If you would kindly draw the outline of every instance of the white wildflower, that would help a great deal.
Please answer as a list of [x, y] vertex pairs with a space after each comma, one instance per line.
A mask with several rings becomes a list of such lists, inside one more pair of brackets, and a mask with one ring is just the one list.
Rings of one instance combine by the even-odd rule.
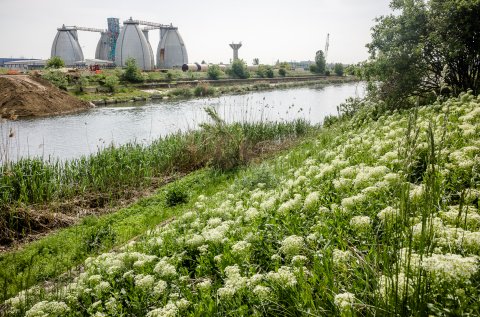
[[136, 287], [143, 290], [147, 290], [151, 289], [154, 285], [155, 284], [155, 280], [154, 276], [150, 275], [146, 275], [140, 274], [136, 276], [135, 277], [134, 281]]
[[370, 217], [366, 216], [353, 216], [350, 221], [350, 225], [354, 230], [363, 231], [367, 230], [369, 229], [371, 225], [371, 221]]
[[291, 270], [291, 268], [284, 266], [283, 266], [279, 268], [277, 272], [268, 272], [266, 276], [267, 279], [281, 287], [292, 287], [296, 285], [297, 281], [295, 276]]
[[280, 248], [281, 252], [288, 256], [293, 256], [299, 254], [302, 250], [304, 246], [304, 241], [303, 237], [293, 235], [288, 237], [287, 237], [281, 242], [281, 246]]
[[320, 193], [318, 192], [313, 192], [309, 194], [308, 194], [304, 202], [304, 209], [309, 210], [315, 208], [318, 203], [320, 199]]
[[347, 292], [335, 295], [334, 300], [335, 305], [338, 307], [341, 312], [347, 312], [354, 308], [353, 307], [355, 302], [355, 295], [351, 293]]

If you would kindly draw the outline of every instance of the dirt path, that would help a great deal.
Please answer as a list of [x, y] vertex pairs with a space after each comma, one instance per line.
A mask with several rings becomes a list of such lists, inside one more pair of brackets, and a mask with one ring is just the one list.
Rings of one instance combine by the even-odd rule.
[[51, 84], [47, 81], [40, 78], [27, 75], [0, 75], [0, 117], [11, 119], [16, 119], [17, 117], [44, 116], [74, 112], [84, 110], [92, 106], [89, 103], [81, 101], [69, 95]]

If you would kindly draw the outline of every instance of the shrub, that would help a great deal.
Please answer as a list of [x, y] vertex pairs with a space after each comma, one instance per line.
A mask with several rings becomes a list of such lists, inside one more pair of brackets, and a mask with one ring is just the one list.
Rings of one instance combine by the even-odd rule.
[[175, 76], [174, 76], [173, 72], [169, 71], [166, 74], [166, 80], [169, 82], [173, 81]]
[[56, 69], [64, 67], [65, 65], [64, 61], [58, 56], [54, 56], [47, 60], [46, 64], [46, 68], [54, 68]]
[[188, 194], [186, 188], [178, 183], [179, 182], [175, 182], [166, 190], [165, 197], [165, 202], [168, 207], [172, 207], [181, 204], [188, 202]]
[[229, 75], [235, 78], [246, 79], [250, 77], [250, 74], [247, 68], [246, 63], [242, 60], [238, 59], [233, 62], [228, 72]]
[[186, 98], [192, 97], [193, 94], [191, 89], [188, 87], [180, 87], [173, 89], [170, 93], [175, 96], [178, 96]]
[[317, 65], [315, 64], [311, 64], [309, 67], [310, 72], [315, 73], [319, 72], [318, 71]]
[[77, 78], [75, 82], [75, 85], [78, 92], [84, 92], [86, 87], [88, 86], [89, 82], [88, 78], [85, 76], [81, 76]]
[[68, 85], [68, 81], [66, 76], [64, 73], [57, 71], [48, 71], [42, 75], [42, 77], [50, 82], [57, 87], [61, 89], [66, 90], [66, 89]]
[[214, 80], [218, 80], [220, 77], [222, 73], [222, 72], [219, 66], [217, 65], [212, 65], [208, 67], [207, 74], [208, 78]]
[[282, 68], [279, 69], [279, 75], [283, 77], [285, 77], [287, 73], [286, 69], [282, 67]]
[[342, 63], [336, 63], [334, 66], [334, 71], [337, 76], [343, 76], [344, 72], [344, 67]]
[[123, 79], [128, 82], [136, 83], [145, 81], [144, 80], [144, 79], [139, 68], [137, 67], [136, 62], [134, 58], [128, 58], [126, 62], [126, 66], [125, 71], [123, 75]]
[[215, 91], [216, 90], [212, 87], [211, 87], [206, 83], [202, 83], [198, 85], [197, 85], [194, 90], [194, 95], [198, 97], [199, 96], [207, 96], [214, 95]]
[[115, 75], [110, 75], [105, 78], [105, 86], [109, 88], [111, 92], [115, 92], [116, 89], [119, 83], [119, 78]]
[[273, 78], [274, 76], [273, 68], [271, 66], [267, 65], [260, 65], [257, 70], [256, 73], [258, 77], [263, 78]]

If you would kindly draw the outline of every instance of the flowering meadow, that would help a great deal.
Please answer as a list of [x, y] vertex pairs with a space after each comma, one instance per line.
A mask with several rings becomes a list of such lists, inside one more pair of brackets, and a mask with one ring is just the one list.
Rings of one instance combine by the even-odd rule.
[[477, 316], [480, 312], [480, 215], [479, 211], [480, 181], [480, 97], [464, 94], [457, 98], [410, 110], [397, 111], [379, 116], [374, 115], [374, 105], [368, 103], [351, 118], [342, 118], [324, 129], [315, 137], [288, 152], [239, 172], [226, 188], [209, 195], [198, 195], [183, 213], [116, 250], [87, 259], [72, 279], [63, 283], [33, 287], [6, 301], [8, 316], [257, 316], [383, 316], [387, 315]]

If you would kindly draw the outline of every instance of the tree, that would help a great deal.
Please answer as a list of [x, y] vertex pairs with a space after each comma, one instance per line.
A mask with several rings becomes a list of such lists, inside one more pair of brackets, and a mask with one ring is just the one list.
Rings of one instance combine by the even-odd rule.
[[253, 61], [253, 65], [259, 65], [259, 58], [254, 58]]
[[47, 60], [46, 64], [46, 68], [53, 68], [58, 69], [64, 67], [65, 65], [64, 61], [58, 56], [54, 56]]
[[334, 71], [337, 76], [343, 76], [344, 72], [344, 67], [342, 63], [336, 63], [334, 66]]
[[243, 60], [239, 59], [236, 59], [231, 65], [230, 69], [228, 70], [228, 74], [234, 78], [238, 78], [245, 79], [250, 77], [250, 73], [249, 72], [246, 64]]
[[208, 78], [214, 80], [218, 80], [222, 73], [222, 72], [219, 66], [217, 65], [212, 65], [208, 67], [207, 74]]
[[126, 65], [125, 71], [123, 75], [123, 79], [129, 82], [135, 83], [138, 82], [143, 82], [143, 77], [139, 69], [136, 64], [136, 60], [133, 58], [128, 58], [125, 63]]
[[371, 55], [370, 62], [366, 65], [365, 73], [370, 80], [379, 82], [374, 92], [392, 108], [408, 105], [412, 97], [427, 97], [447, 92], [459, 93], [468, 89], [472, 89], [474, 93], [479, 94], [480, 58], [480, 24], [478, 20], [480, 13], [480, 0], [465, 1], [461, 0], [392, 0], [390, 7], [399, 13], [379, 18], [373, 29], [372, 42], [367, 46]]
[[315, 57], [316, 71], [317, 73], [324, 74], [326, 69], [326, 62], [325, 58], [324, 53], [322, 50], [318, 50]]

